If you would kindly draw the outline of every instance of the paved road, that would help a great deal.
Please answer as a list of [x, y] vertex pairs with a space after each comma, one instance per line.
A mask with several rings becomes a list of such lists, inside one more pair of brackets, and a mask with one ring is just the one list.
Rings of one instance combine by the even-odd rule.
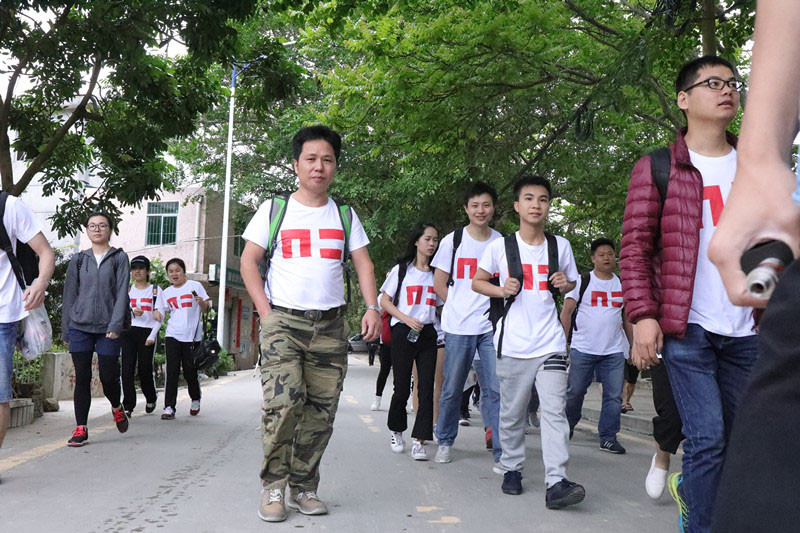
[[369, 412], [377, 367], [369, 367], [359, 358], [352, 357], [332, 441], [323, 460], [320, 496], [328, 503], [331, 515], [311, 518], [293, 512], [283, 524], [269, 524], [258, 520], [260, 449], [260, 385], [251, 371], [205, 382], [202, 411], [198, 417], [188, 417], [188, 399], [184, 390], [180, 395], [176, 421], [162, 421], [155, 415], [134, 414], [129, 432], [120, 436], [114, 427], [105, 400], [95, 400], [89, 426], [90, 445], [72, 450], [64, 445], [74, 426], [69, 402], [62, 402], [62, 412], [47, 414], [30, 426], [10, 431], [0, 455], [0, 531], [192, 531], [367, 531], [561, 531], [674, 532], [677, 527], [675, 507], [667, 494], [655, 503], [644, 494], [643, 481], [651, 456], [651, 444], [645, 437], [621, 435], [629, 454], [620, 457], [598, 451], [596, 433], [588, 424], [579, 426], [571, 445], [570, 478], [587, 486], [587, 498], [581, 505], [558, 512], [544, 509], [543, 471], [538, 434], [528, 435], [528, 459], [521, 496], [504, 496], [499, 490], [501, 478], [491, 472], [491, 454], [482, 448], [483, 429], [473, 426], [461, 429], [454, 451], [454, 462], [446, 465], [413, 461], [408, 453], [401, 455], [390, 453], [384, 411]]

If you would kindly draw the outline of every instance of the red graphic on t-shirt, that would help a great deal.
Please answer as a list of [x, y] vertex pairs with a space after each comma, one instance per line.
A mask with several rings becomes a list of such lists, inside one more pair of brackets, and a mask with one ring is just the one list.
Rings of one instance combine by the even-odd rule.
[[[407, 305], [421, 305], [424, 286], [420, 285], [415, 285], [413, 286], [406, 286], [407, 300]], [[426, 298], [426, 305], [436, 306], [436, 299], [435, 298]], [[436, 295], [433, 286], [427, 286], [426, 293]]]
[[[337, 240], [344, 241], [345, 235], [343, 230], [339, 229], [320, 229], [319, 231], [320, 239], [325, 240]], [[339, 248], [320, 248], [320, 254], [322, 258], [341, 260], [342, 252]]]
[[[281, 231], [281, 243], [282, 255], [284, 259], [290, 259], [298, 257], [312, 257], [311, 246], [311, 229], [287, 229]], [[344, 231], [340, 229], [334, 229], [324, 228], [318, 230], [319, 237], [320, 241], [325, 241], [336, 240], [344, 242], [345, 236]], [[340, 261], [342, 257], [342, 249], [338, 248], [324, 247], [320, 246], [319, 251], [320, 257], [324, 259], [329, 259]], [[293, 246], [296, 240], [298, 244], [299, 255], [294, 255]]]
[[603, 291], [593, 291], [591, 293], [591, 307], [609, 307], [609, 301], [612, 308], [613, 307], [618, 308], [623, 306], [623, 300], [622, 302], [623, 295], [622, 291], [614, 291], [610, 293]]
[[[711, 212], [713, 226], [716, 228], [724, 206], [720, 186], [715, 185], [713, 186], [707, 186], [703, 188], [703, 201], [709, 201], [709, 204]], [[701, 229], [703, 226], [701, 220]]]
[[[523, 290], [533, 290], [534, 286], [533, 264], [522, 264], [523, 274]], [[547, 283], [549, 266], [545, 264], [537, 265], [538, 290], [543, 291], [547, 291], [548, 289]], [[544, 281], [542, 281], [541, 275], [544, 275]]]
[[[459, 258], [457, 264], [457, 279], [473, 279], [473, 278], [477, 271], [477, 258]], [[469, 268], [469, 273], [468, 277], [464, 274], [468, 266]]]
[[172, 297], [167, 299], [167, 303], [171, 309], [187, 308], [191, 308], [193, 306], [194, 296], [190, 293], [188, 294], [184, 294], [176, 297]]

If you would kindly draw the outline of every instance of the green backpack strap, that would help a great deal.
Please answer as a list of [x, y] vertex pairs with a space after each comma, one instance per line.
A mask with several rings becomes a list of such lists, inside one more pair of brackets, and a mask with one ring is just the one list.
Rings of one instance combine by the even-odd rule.
[[266, 252], [262, 259], [259, 267], [261, 274], [262, 280], [267, 280], [267, 275], [270, 263], [275, 251], [280, 227], [285, 217], [289, 197], [287, 195], [272, 197], [269, 216], [269, 234]]
[[347, 289], [347, 306], [351, 301], [351, 289], [350, 270], [348, 261], [350, 257], [350, 250], [349, 243], [352, 230], [353, 214], [352, 210], [349, 205], [341, 203], [335, 200], [338, 212], [344, 233], [344, 248], [342, 256], [342, 266], [345, 277]]

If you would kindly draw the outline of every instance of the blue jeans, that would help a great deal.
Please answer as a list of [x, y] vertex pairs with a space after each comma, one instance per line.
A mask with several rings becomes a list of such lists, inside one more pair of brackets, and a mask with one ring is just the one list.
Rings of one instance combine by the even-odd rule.
[[475, 368], [481, 390], [481, 414], [484, 422], [492, 431], [493, 454], [495, 462], [499, 461], [501, 453], [498, 424], [500, 403], [499, 384], [496, 374], [496, 355], [491, 332], [478, 335], [461, 335], [445, 333], [445, 342], [444, 381], [440, 401], [438, 422], [436, 428], [436, 435], [439, 445], [452, 446], [457, 435], [461, 399], [465, 382], [477, 350], [480, 358], [480, 364], [476, 364]]
[[757, 355], [757, 339], [755, 335], [736, 338], [710, 333], [697, 324], [688, 324], [685, 338], [665, 337], [662, 355], [664, 359], [683, 426], [684, 445], [682, 494], [689, 508], [689, 527], [691, 532], [705, 532], [710, 530], [712, 513], [727, 442], [738, 406]]
[[572, 347], [570, 354], [568, 385], [566, 396], [566, 413], [570, 428], [574, 428], [580, 420], [584, 398], [595, 374], [602, 385], [602, 405], [598, 428], [601, 442], [615, 440], [620, 428], [620, 417], [621, 399], [624, 376], [624, 367], [625, 359], [622, 352], [603, 355], [586, 354]]
[[0, 323], [0, 403], [8, 403], [13, 397], [11, 386], [11, 382], [13, 374], [13, 355], [17, 337], [18, 327], [18, 322], [12, 322], [8, 323]]

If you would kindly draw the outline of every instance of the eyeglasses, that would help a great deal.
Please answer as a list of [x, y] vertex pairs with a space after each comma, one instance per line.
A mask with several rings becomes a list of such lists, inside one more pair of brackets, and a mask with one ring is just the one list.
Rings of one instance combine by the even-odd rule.
[[86, 226], [89, 231], [104, 230], [109, 228], [109, 224], [90, 224]]
[[711, 89], [717, 91], [723, 90], [725, 86], [739, 91], [744, 88], [744, 82], [734, 79], [724, 80], [720, 78], [712, 77], [685, 88], [682, 92], [686, 92], [693, 88], [703, 85], [707, 85]]

